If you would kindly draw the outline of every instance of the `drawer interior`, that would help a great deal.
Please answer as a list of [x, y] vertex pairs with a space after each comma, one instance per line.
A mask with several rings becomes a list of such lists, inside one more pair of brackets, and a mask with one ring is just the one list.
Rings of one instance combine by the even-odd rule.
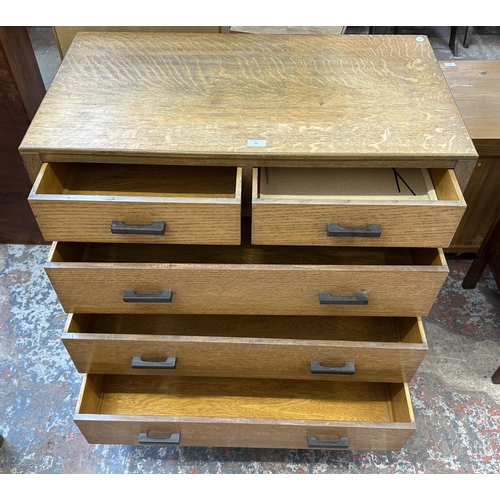
[[237, 168], [225, 167], [195, 167], [144, 165], [77, 163], [46, 163], [42, 168], [38, 181], [35, 185], [34, 194], [38, 195], [49, 194], [54, 195], [83, 196], [88, 195], [101, 196], [165, 197], [182, 198], [235, 198], [237, 189]]
[[310, 265], [325, 266], [329, 265], [412, 266], [442, 266], [446, 264], [443, 254], [438, 249], [416, 248], [303, 247], [273, 246], [254, 246], [244, 243], [240, 246], [215, 246], [132, 244], [57, 242], [53, 247], [49, 257], [50, 262], [122, 263], [167, 264], [214, 264], [227, 265], [231, 264], [254, 265]]
[[261, 168], [259, 172], [259, 181], [258, 198], [266, 199], [312, 200], [316, 199], [327, 200], [370, 200], [398, 202], [444, 200], [460, 201], [461, 197], [453, 182], [454, 176], [451, 172], [442, 169], [394, 168], [336, 168]]
[[139, 335], [159, 335], [199, 337], [227, 337], [250, 338], [309, 340], [346, 341], [360, 342], [411, 343], [421, 344], [426, 342], [423, 331], [417, 318], [367, 317], [320, 317], [298, 316], [244, 316], [222, 315], [175, 315], [93, 314], [75, 314], [70, 317], [66, 330], [69, 333]]
[[78, 413], [85, 414], [185, 417], [201, 417], [312, 420], [330, 420], [368, 422], [412, 422], [413, 418], [406, 385], [401, 384], [369, 383], [354, 382], [343, 383], [316, 381], [311, 382], [268, 379], [268, 380], [229, 378], [138, 376], [102, 375], [87, 375]]

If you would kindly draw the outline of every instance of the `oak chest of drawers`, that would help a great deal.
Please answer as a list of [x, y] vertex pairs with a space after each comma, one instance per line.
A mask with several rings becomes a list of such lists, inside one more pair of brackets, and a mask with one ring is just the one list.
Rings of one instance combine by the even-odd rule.
[[29, 200], [45, 239], [55, 240], [45, 269], [68, 317], [62, 339], [79, 372], [85, 374], [74, 421], [90, 443], [353, 449], [400, 449], [416, 429], [408, 385], [428, 349], [421, 319], [430, 309], [448, 272], [442, 248], [448, 246], [466, 206], [455, 174], [469, 167], [477, 155], [426, 38], [407, 36], [353, 36], [82, 33], [78, 34], [19, 149], [34, 183]]

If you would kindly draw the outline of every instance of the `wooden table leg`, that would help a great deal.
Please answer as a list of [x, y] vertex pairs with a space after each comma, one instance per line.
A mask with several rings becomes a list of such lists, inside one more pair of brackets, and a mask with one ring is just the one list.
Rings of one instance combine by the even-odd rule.
[[483, 244], [478, 252], [475, 257], [462, 283], [462, 288], [467, 289], [474, 289], [482, 275], [488, 262], [488, 253], [487, 248], [489, 245], [485, 245], [483, 241]]
[[492, 377], [492, 382], [495, 384], [500, 384], [500, 365], [497, 370], [495, 372]]
[[500, 289], [500, 214], [485, 237], [463, 281], [462, 286], [465, 290], [475, 288], [487, 264], [490, 264], [491, 270]]

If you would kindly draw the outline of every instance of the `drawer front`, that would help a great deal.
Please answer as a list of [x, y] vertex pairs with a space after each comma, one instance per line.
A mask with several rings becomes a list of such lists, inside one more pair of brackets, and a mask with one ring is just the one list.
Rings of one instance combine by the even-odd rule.
[[342, 246], [448, 247], [465, 210], [465, 203], [453, 171], [439, 170], [431, 170], [438, 199], [416, 201], [410, 200], [398, 201], [370, 199], [294, 199], [283, 196], [276, 199], [260, 197], [259, 182], [266, 182], [259, 178], [258, 169], [254, 169], [252, 205], [252, 244]]
[[286, 422], [246, 423], [242, 421], [211, 419], [156, 418], [116, 417], [93, 415], [76, 415], [74, 421], [89, 444], [113, 444], [136, 445], [141, 444], [167, 446], [237, 447], [260, 448], [354, 450], [400, 450], [415, 431], [414, 424], [370, 424], [348, 425], [340, 423], [322, 423]]
[[[371, 316], [426, 316], [431, 308], [448, 272], [447, 265], [414, 267], [396, 266], [285, 266], [148, 264], [100, 266], [96, 264], [48, 264], [45, 269], [65, 312], [89, 313], [234, 314], [326, 315]], [[127, 295], [138, 297], [137, 301], [128, 301]]]
[[[344, 384], [274, 380], [214, 379], [180, 378], [175, 381], [157, 377], [131, 377], [88, 375], [84, 379], [75, 416], [75, 422], [89, 443], [130, 444], [153, 444], [165, 446], [216, 446], [239, 447], [351, 449], [390, 450], [400, 449], [416, 429], [407, 385], [399, 384], [354, 383]], [[177, 410], [184, 414], [174, 414]]]
[[[197, 187], [197, 193], [183, 193], [183, 196], [161, 196], [161, 185], [154, 196], [147, 192], [120, 191], [118, 186], [114, 192], [112, 183], [117, 181], [113, 178], [109, 178], [110, 186], [107, 192], [102, 191], [102, 186], [75, 191], [64, 189], [65, 183], [56, 182], [61, 173], [50, 164], [44, 165], [29, 197], [29, 202], [45, 239], [49, 241], [86, 241], [126, 243], [215, 244], [239, 244], [241, 220], [241, 169], [223, 169], [223, 189], [228, 197], [216, 197], [213, 187], [206, 189], [207, 194]], [[141, 181], [141, 170], [146, 173], [148, 166], [142, 166], [136, 170], [127, 169], [127, 173], [131, 176], [130, 183]], [[180, 170], [175, 167], [175, 175], [186, 178], [187, 190], [191, 181], [188, 169]], [[90, 174], [96, 176], [100, 174], [95, 167], [88, 167]], [[234, 178], [231, 191], [227, 186], [231, 181], [231, 172]], [[66, 177], [71, 179], [71, 168], [67, 167]], [[177, 192], [184, 186], [178, 181]], [[163, 169], [167, 176], [168, 167]], [[198, 176], [196, 171], [191, 176]]]
[[[117, 315], [114, 326], [117, 331], [125, 323], [138, 325], [141, 319], [148, 332], [171, 332], [171, 335], [154, 334], [86, 333], [79, 332], [78, 323], [95, 323], [100, 321], [100, 317], [77, 315], [74, 321], [71, 314], [62, 339], [77, 369], [81, 373], [227, 377], [396, 382], [409, 382], [413, 376], [428, 350], [422, 323], [419, 318], [360, 318], [336, 317], [328, 318], [294, 317], [196, 316], [194, 320], [189, 316], [137, 317], [131, 318], [127, 315]], [[337, 340], [351, 336], [353, 340]], [[370, 322], [373, 330], [387, 330], [370, 332]]]

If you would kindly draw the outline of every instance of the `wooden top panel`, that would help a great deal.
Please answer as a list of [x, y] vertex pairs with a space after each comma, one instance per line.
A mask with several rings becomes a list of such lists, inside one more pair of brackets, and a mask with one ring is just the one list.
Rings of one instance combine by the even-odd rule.
[[[104, 154], [195, 156], [234, 158], [290, 158], [310, 160], [366, 158], [476, 158], [476, 153], [427, 38], [417, 41], [415, 36], [353, 36], [133, 33], [79, 33], [75, 38], [20, 148], [22, 152]], [[248, 147], [247, 140], [266, 140], [266, 147]]]
[[440, 65], [471, 136], [474, 139], [500, 139], [500, 61], [457, 61], [453, 67], [443, 62]]

